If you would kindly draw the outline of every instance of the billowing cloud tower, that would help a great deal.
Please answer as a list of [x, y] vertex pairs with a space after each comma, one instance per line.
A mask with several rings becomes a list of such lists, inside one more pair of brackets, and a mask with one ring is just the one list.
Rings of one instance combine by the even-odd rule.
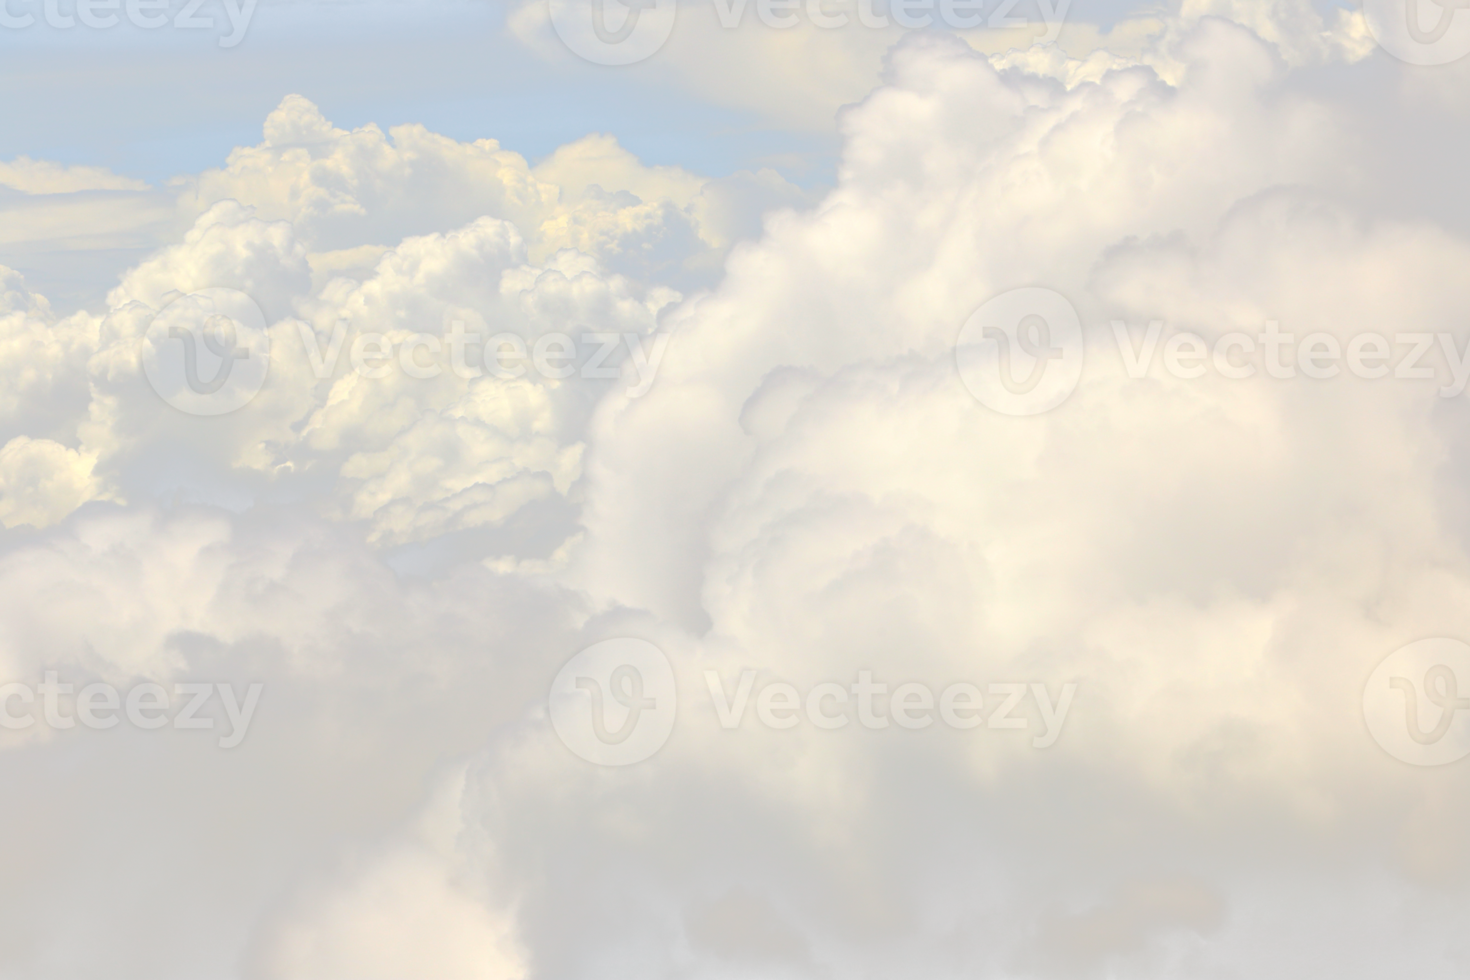
[[[1469, 104], [1464, 63], [1409, 65], [1375, 48], [1372, 16], [1291, 4], [1191, 4], [1017, 49], [988, 31], [863, 35], [827, 71], [793, 62], [784, 112], [802, 119], [820, 78], [840, 94], [872, 45], [884, 50], [882, 83], [839, 112], [840, 158], [829, 188], [756, 166], [709, 179], [681, 166], [647, 165], [609, 134], [566, 143], [534, 164], [492, 139], [458, 140], [421, 125], [338, 127], [301, 94], [279, 101], [258, 143], [166, 185], [24, 158], [0, 165], [13, 252], [57, 241], [127, 267], [54, 302], [18, 272], [0, 268], [0, 833], [0, 976], [404, 980], [656, 977], [1460, 977], [1469, 971], [1464, 710], [1470, 693], [1469, 414], [1470, 199], [1457, 183]], [[659, 69], [704, 86], [723, 36], [692, 12]], [[1077, 370], [1045, 412], [1000, 411], [976, 390], [1021, 391], [1066, 359]], [[551, 36], [534, 4], [511, 15], [509, 33], [534, 50]], [[623, 663], [578, 652], [630, 638], [646, 660]], [[728, 40], [770, 58], [776, 35], [741, 29]], [[839, 38], [800, 28], [791, 49], [828, 53]], [[756, 84], [712, 103], [775, 98]], [[1043, 314], [1073, 311], [1075, 337]]]

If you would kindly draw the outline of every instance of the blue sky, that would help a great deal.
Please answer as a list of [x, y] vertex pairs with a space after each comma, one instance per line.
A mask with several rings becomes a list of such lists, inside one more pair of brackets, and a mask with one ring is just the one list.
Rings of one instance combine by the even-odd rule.
[[97, 164], [152, 182], [219, 164], [232, 146], [258, 143], [261, 122], [286, 94], [304, 93], [340, 126], [417, 122], [457, 139], [492, 138], [533, 158], [590, 132], [609, 131], [650, 162], [677, 163], [719, 175], [770, 153], [830, 153], [830, 139], [820, 135], [775, 132], [727, 110], [713, 109], [668, 88], [647, 85], [645, 72], [578, 65], [552, 66], [505, 34], [501, 4], [452, 2], [429, 4], [298, 4], [259, 7], [246, 40], [232, 51], [217, 48], [214, 32], [50, 31], [38, 25], [25, 32], [0, 31], [5, 90], [28, 92], [10, 104], [0, 139], [0, 158], [22, 154], [64, 162]]
[[[800, 185], [829, 182], [837, 148], [833, 131], [792, 130], [752, 113], [717, 106], [666, 83], [658, 71], [658, 55], [648, 63], [618, 68], [582, 64], [569, 58], [553, 63], [522, 45], [505, 28], [505, 3], [438, 1], [430, 3], [264, 3], [256, 10], [243, 43], [226, 51], [216, 45], [222, 30], [137, 30], [126, 23], [109, 30], [56, 30], [39, 23], [25, 30], [0, 30], [0, 87], [23, 96], [9, 100], [0, 132], [0, 160], [23, 154], [70, 164], [95, 164], [151, 182], [220, 164], [231, 147], [258, 142], [262, 119], [289, 93], [305, 94], [339, 125], [419, 123], [460, 140], [489, 137], [534, 159], [590, 132], [610, 132], [649, 164], [676, 164], [711, 177], [769, 164]], [[1107, 25], [1138, 5], [1121, 0], [1075, 0], [1067, 19]]]

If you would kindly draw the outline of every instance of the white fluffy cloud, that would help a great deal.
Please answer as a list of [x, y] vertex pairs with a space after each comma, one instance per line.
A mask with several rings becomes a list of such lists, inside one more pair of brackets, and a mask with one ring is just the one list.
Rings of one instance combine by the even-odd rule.
[[[1380, 859], [1413, 882], [1459, 880], [1467, 860], [1439, 816], [1464, 804], [1443, 782], [1420, 789], [1365, 738], [1357, 706], [1366, 674], [1392, 649], [1422, 635], [1463, 635], [1467, 571], [1452, 485], [1464, 403], [1435, 397], [1449, 374], [1418, 382], [1127, 378], [1107, 323], [1161, 321], [1213, 337], [1278, 321], [1293, 333], [1444, 332], [1464, 351], [1466, 242], [1427, 220], [1374, 220], [1373, 175], [1342, 165], [1360, 117], [1348, 106], [1295, 92], [1280, 54], [1238, 26], [1207, 20], [1175, 52], [1188, 67], [1177, 89], [1136, 68], [1070, 88], [996, 70], [954, 43], [916, 40], [893, 54], [893, 82], [848, 114], [843, 183], [816, 211], [779, 221], [759, 247], [734, 256], [722, 289], [675, 318], [677, 353], [648, 399], [605, 402], [591, 439], [584, 543], [571, 575], [595, 596], [652, 611], [695, 632], [727, 676], [752, 665], [807, 687], [870, 667], [890, 677], [1078, 680], [1086, 732], [1043, 763], [1002, 739], [909, 752], [792, 739], [760, 775], [856, 843], [846, 857], [913, 914], [936, 894], [952, 896], [928, 914], [977, 930], [966, 964], [979, 974], [1176, 975], [1259, 963], [1252, 914], [1264, 886], [1247, 871], [1258, 848], [1314, 838], [1342, 876], [1370, 880]], [[968, 312], [999, 291], [1037, 283], [1064, 292], [1091, 326], [1088, 372], [1067, 405], [1035, 420], [1001, 417], [973, 401], [956, 378], [951, 345]], [[1023, 914], [1026, 869], [1055, 880], [1049, 899], [1118, 933], [1085, 939], [1089, 953], [1061, 953], [1062, 939], [1007, 942], [969, 863], [948, 864], [960, 847], [1006, 884], [1022, 935], [1049, 928], [1044, 903]], [[1206, 875], [1198, 907], [1230, 911], [1138, 928], [1097, 889], [1155, 888], [1149, 875]], [[883, 806], [868, 795], [889, 780], [988, 825], [987, 809], [1012, 805], [1041, 821], [1000, 845], [956, 831], [929, 848], [917, 843], [935, 816], [914, 796]], [[857, 915], [808, 927], [808, 941], [921, 963], [941, 940], [918, 925], [867, 941]], [[1336, 946], [1346, 973], [1370, 975], [1413, 929], [1396, 923], [1388, 934]], [[1462, 953], [1440, 933], [1422, 955], [1443, 976]], [[1144, 863], [1134, 872], [1068, 842], [1081, 839]], [[705, 886], [670, 875], [662, 884], [692, 907]], [[934, 774], [929, 782], [899, 777], [899, 757]], [[771, 901], [799, 887], [772, 876]], [[751, 756], [722, 776], [750, 779]], [[1287, 861], [1304, 884], [1315, 865]], [[1366, 904], [1336, 911], [1373, 918]], [[1171, 845], [1149, 843], [1163, 826]]]
[[[372, 125], [350, 133], [331, 126], [309, 102], [292, 96], [266, 121], [264, 144], [236, 151], [226, 168], [180, 182], [180, 208], [197, 212], [188, 231], [128, 271], [107, 295], [108, 314], [58, 319], [7, 270], [4, 329], [10, 345], [9, 434], [62, 439], [54, 452], [38, 455], [41, 443], [17, 443], [15, 452], [74, 488], [42, 507], [13, 505], [27, 520], [53, 522], [90, 498], [146, 499], [192, 482], [194, 499], [233, 499], [229, 471], [254, 470], [277, 488], [335, 478], [334, 514], [370, 523], [374, 541], [401, 544], [471, 527], [500, 525], [531, 504], [565, 499], [579, 478], [586, 420], [606, 383], [565, 383], [535, 371], [519, 380], [485, 376], [477, 347], [468, 377], [442, 363], [434, 380], [394, 369], [386, 379], [367, 379], [355, 369], [354, 346], [364, 335], [381, 334], [396, 351], [420, 333], [442, 338], [459, 328], [481, 338], [514, 334], [530, 354], [548, 333], [579, 339], [595, 332], [651, 342], [658, 313], [680, 296], [673, 288], [716, 275], [721, 257], [740, 240], [758, 235], [764, 210], [803, 201], [803, 194], [769, 171], [708, 181], [674, 168], [646, 168], [609, 138], [595, 137], [561, 148], [533, 172], [522, 158], [487, 141], [464, 145], [411, 126], [386, 136]], [[166, 409], [144, 382], [138, 346], [155, 313], [182, 294], [213, 287], [241, 290], [259, 304], [271, 329], [273, 374], [253, 409], [208, 428]], [[76, 483], [77, 460], [102, 461], [98, 477]], [[601, 361], [614, 372], [629, 351], [622, 343]], [[557, 544], [541, 535], [533, 548], [541, 558]], [[24, 173], [72, 173], [25, 162]], [[575, 352], [578, 369], [596, 349]]]
[[351, 132], [335, 128], [312, 103], [300, 96], [290, 96], [267, 118], [262, 145], [235, 149], [224, 169], [206, 172], [197, 179], [194, 192], [201, 210], [223, 199], [233, 199], [255, 208], [264, 219], [290, 220], [300, 236], [319, 252], [367, 244], [392, 245], [405, 236], [455, 227], [484, 214], [517, 219], [524, 225], [556, 200], [556, 188], [536, 182], [520, 155], [504, 151], [491, 139], [463, 145], [417, 126], [397, 127], [388, 135], [372, 124]]
[[[520, 230], [533, 260], [540, 263], [561, 248], [576, 248], [614, 269], [665, 273], [688, 266], [695, 274], [713, 272], [707, 250], [721, 255], [738, 238], [716, 203], [731, 180], [711, 181], [674, 167], [646, 167], [608, 136], [592, 136], [561, 148], [533, 169], [524, 158], [489, 139], [463, 144], [416, 126], [398, 126], [386, 134], [372, 124], [350, 132], [335, 128], [307, 99], [291, 95], [266, 121], [263, 144], [235, 150], [226, 166], [189, 181], [184, 201], [200, 211], [226, 199], [252, 206], [263, 219], [289, 220], [311, 252], [327, 254], [374, 245], [391, 246], [405, 237], [446, 231], [486, 216], [509, 220]], [[744, 175], [761, 191], [755, 210], [804, 203], [804, 194], [772, 172]]]
[[[102, 315], [59, 316], [11, 273], [1, 279], [0, 662], [14, 679], [259, 681], [267, 686], [250, 739], [221, 753], [209, 732], [0, 732], [0, 763], [16, 801], [0, 818], [6, 879], [42, 882], [0, 908], [0, 975], [329, 977], [1300, 976], [1460, 975], [1470, 802], [1451, 769], [1408, 771], [1371, 743], [1358, 706], [1366, 676], [1389, 651], [1423, 635], [1470, 636], [1464, 397], [1438, 397], [1450, 375], [1413, 379], [1129, 376], [1112, 329], [1258, 333], [1269, 320], [1297, 336], [1428, 331], [1468, 345], [1470, 242], [1453, 222], [1406, 206], [1382, 157], [1355, 155], [1379, 108], [1309, 85], [1311, 65], [1362, 60], [1352, 17], [1281, 5], [1186, 7], [1145, 44], [987, 56], [951, 37], [911, 37], [889, 52], [887, 82], [844, 114], [839, 186], [815, 205], [767, 171], [714, 180], [639, 162], [608, 136], [589, 136], [533, 166], [489, 140], [464, 145], [418, 128], [338, 130], [303, 98], [289, 98], [267, 120], [263, 143], [178, 186], [189, 225], [119, 279]], [[1039, 750], [1030, 731], [719, 728], [703, 671], [732, 680], [748, 667], [806, 690], [871, 671], [889, 683], [1025, 682], [1078, 689], [1063, 737]], [[681, 708], [669, 745], [636, 767], [600, 770], [567, 752], [547, 721], [546, 690], [561, 663], [594, 640], [635, 634], [658, 644], [675, 665]], [[1088, 362], [1076, 394], [1047, 415], [1012, 419], [985, 408], [960, 383], [952, 346], [968, 313], [995, 294], [1030, 284], [1061, 291], [1087, 325]], [[274, 354], [266, 387], [245, 409], [215, 419], [177, 413], [147, 386], [139, 356], [150, 321], [176, 295], [209, 286], [244, 290], [263, 307]], [[614, 334], [620, 377], [459, 375], [447, 350], [400, 354], [412, 336]], [[353, 369], [353, 345], [370, 334], [393, 346], [383, 378]], [[653, 384], [632, 391], [637, 357], [668, 338]], [[1393, 90], [1417, 114], [1441, 96], [1414, 81]], [[26, 180], [106, 182], [25, 163]]]
[[19, 274], [0, 265], [0, 376], [5, 380], [0, 392], [0, 430], [7, 438], [23, 432], [41, 436], [74, 429], [86, 403], [85, 359], [95, 341], [97, 321], [83, 312], [58, 319], [46, 298], [30, 292]]

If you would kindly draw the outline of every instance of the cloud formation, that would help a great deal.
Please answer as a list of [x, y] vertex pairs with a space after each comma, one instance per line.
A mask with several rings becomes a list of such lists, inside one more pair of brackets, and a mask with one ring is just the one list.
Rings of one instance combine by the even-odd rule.
[[[1278, 5], [1185, 7], [1147, 45], [1060, 60], [1054, 51], [984, 54], [958, 38], [912, 35], [888, 52], [885, 83], [844, 113], [839, 186], [816, 203], [768, 171], [713, 180], [640, 162], [606, 135], [577, 141], [534, 166], [490, 140], [461, 144], [418, 127], [339, 129], [294, 95], [267, 119], [263, 142], [174, 188], [186, 225], [117, 280], [102, 312], [59, 315], [8, 269], [1, 280], [0, 661], [12, 678], [264, 682], [256, 729], [230, 753], [189, 732], [0, 731], [0, 765], [18, 803], [1, 814], [6, 880], [38, 882], [0, 902], [0, 973], [19, 976], [475, 977], [1264, 976], [1460, 976], [1470, 959], [1462, 939], [1470, 802], [1449, 771], [1409, 771], [1372, 744], [1359, 711], [1364, 680], [1389, 651], [1423, 635], [1469, 636], [1464, 397], [1442, 398], [1455, 364], [1439, 359], [1428, 377], [1366, 379], [1130, 373], [1117, 335], [1259, 333], [1269, 321], [1298, 336], [1421, 331], [1470, 354], [1465, 230], [1394, 195], [1385, 158], [1355, 154], [1381, 107], [1313, 86], [1311, 68], [1396, 73], [1355, 44], [1355, 18]], [[796, 686], [973, 682], [995, 710], [996, 683], [1078, 688], [1065, 733], [1038, 749], [1039, 697], [1016, 711], [1030, 728], [721, 727], [705, 672], [732, 684], [745, 669]], [[562, 662], [596, 640], [633, 634], [657, 644], [674, 664], [681, 709], [669, 744], [639, 766], [601, 770], [566, 751], [547, 718], [546, 689]], [[958, 378], [953, 344], [969, 312], [1004, 290], [1039, 284], [1067, 296], [1087, 326], [1087, 364], [1075, 395], [1049, 414], [1013, 419], [979, 405]], [[244, 291], [264, 310], [272, 350], [270, 379], [246, 409], [212, 419], [177, 413], [148, 386], [139, 357], [151, 320], [177, 296], [210, 286]], [[494, 370], [499, 341], [461, 372], [448, 337], [518, 337], [525, 369], [547, 337], [573, 337], [568, 373]], [[24, 160], [14, 181], [55, 193], [138, 189]], [[1395, 93], [1415, 120], [1436, 94], [1407, 74]], [[387, 345], [381, 377], [358, 368], [367, 336]], [[602, 349], [613, 372], [583, 372]]]

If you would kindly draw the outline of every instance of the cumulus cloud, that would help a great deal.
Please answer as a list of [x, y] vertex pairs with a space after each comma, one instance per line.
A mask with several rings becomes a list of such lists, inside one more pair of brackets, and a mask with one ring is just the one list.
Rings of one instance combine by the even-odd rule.
[[[1133, 67], [1070, 88], [994, 67], [955, 44], [916, 40], [893, 54], [893, 81], [844, 118], [848, 140], [841, 186], [815, 211], [776, 223], [759, 248], [735, 255], [722, 288], [674, 320], [679, 353], [647, 400], [603, 403], [589, 462], [585, 538], [572, 579], [604, 600], [649, 609], [698, 635], [729, 677], [743, 664], [810, 686], [870, 666], [890, 676], [1083, 679], [1090, 738], [1061, 747], [1066, 775], [1042, 776], [1016, 743], [985, 742], [951, 759], [984, 808], [1035, 792], [1076, 800], [1077, 780], [1101, 793], [1109, 815], [1057, 816], [1001, 845], [947, 839], [995, 862], [997, 846], [1027, 854], [1034, 872], [1079, 886], [1123, 871], [1089, 855], [1090, 872], [1070, 875], [1037, 850], [1088, 836], [1091, 822], [1170, 812], [1169, 833], [1184, 837], [1168, 874], [1212, 866], [1211, 877], [1252, 895], [1228, 868], [1262, 845], [1257, 833], [1228, 830], [1220, 815], [1279, 840], [1322, 836], [1335, 859], [1371, 877], [1355, 854], [1400, 848], [1416, 833], [1372, 800], [1412, 790], [1364, 738], [1355, 708], [1365, 676], [1390, 649], [1423, 634], [1461, 635], [1465, 565], [1445, 483], [1463, 404], [1435, 397], [1453, 382], [1445, 365], [1417, 384], [1128, 377], [1108, 323], [1158, 321], [1213, 337], [1278, 321], [1296, 333], [1442, 332], [1464, 349], [1464, 241], [1427, 221], [1373, 221], [1372, 178], [1340, 166], [1357, 124], [1349, 106], [1296, 92], [1282, 54], [1239, 26], [1206, 19], [1175, 52], [1188, 66], [1178, 87]], [[957, 385], [952, 350], [958, 324], [989, 295], [1040, 282], [1069, 295], [1090, 326], [1088, 372], [1067, 407], [1031, 421], [991, 414]], [[894, 775], [883, 760], [792, 740], [793, 762], [763, 774], [792, 795], [813, 772], [842, 800]], [[922, 806], [881, 808], [862, 795], [838, 820], [860, 827], [864, 863], [909, 850], [932, 816]], [[989, 906], [935, 848], [905, 867], [976, 916]], [[1129, 963], [1144, 976], [1224, 965], [1246, 933], [1225, 933], [1186, 963], [1164, 954]], [[1096, 958], [1045, 966], [1081, 976], [1109, 969], [1101, 945]], [[919, 928], [863, 948], [926, 950]], [[1163, 855], [1117, 826], [1100, 839], [1131, 842], [1118, 853]], [[874, 871], [892, 889], [913, 881], [906, 873]], [[1397, 855], [1399, 873], [1417, 879], [1423, 869]], [[1021, 893], [1020, 867], [997, 873]], [[1437, 835], [1437, 854], [1463, 854]], [[839, 934], [857, 944], [856, 918]]]
[[106, 491], [93, 476], [94, 459], [53, 441], [17, 436], [0, 448], [0, 522], [9, 528], [21, 524], [47, 526], [66, 516], [88, 501], [106, 498]]
[[12, 269], [5, 269], [0, 274], [0, 283], [3, 283], [4, 291], [0, 295], [0, 311], [6, 314], [21, 313], [30, 313], [36, 315], [44, 315], [50, 313], [50, 305], [44, 296], [36, 295], [27, 288], [22, 277]]
[[0, 375], [5, 381], [0, 393], [0, 434], [8, 439], [24, 434], [75, 440], [77, 424], [85, 412], [88, 399], [85, 370], [86, 358], [95, 344], [98, 326], [96, 319], [83, 312], [64, 318], [55, 317], [48, 299], [29, 290], [20, 274], [0, 265]]
[[[14, 433], [54, 436], [46, 402], [69, 394], [71, 448], [95, 463], [123, 500], [178, 493], [181, 479], [194, 499], [221, 501], [330, 478], [336, 484], [334, 514], [371, 524], [373, 540], [399, 545], [469, 528], [500, 525], [533, 504], [566, 500], [579, 478], [586, 419], [635, 346], [639, 357], [658, 356], [657, 315], [680, 296], [666, 284], [715, 273], [720, 254], [760, 231], [760, 214], [775, 202], [796, 203], [802, 196], [770, 172], [710, 182], [671, 168], [645, 168], [610, 140], [596, 138], [564, 149], [544, 163], [550, 183], [536, 179], [519, 155], [500, 153], [490, 141], [465, 146], [411, 127], [389, 141], [372, 126], [350, 133], [333, 128], [306, 100], [292, 97], [267, 122], [265, 144], [237, 152], [226, 170], [202, 175], [181, 201], [211, 201], [178, 240], [129, 270], [107, 296], [107, 315], [55, 321], [45, 301], [8, 272], [6, 328], [15, 338]], [[262, 309], [274, 349], [270, 380], [253, 407], [210, 428], [168, 409], [148, 386], [139, 355], [145, 332], [159, 311], [188, 293], [220, 287], [242, 291]], [[547, 335], [575, 343], [570, 370], [536, 371]], [[359, 343], [376, 337], [389, 350], [387, 377], [365, 377]], [[421, 370], [402, 357], [420, 337], [432, 339]], [[262, 476], [251, 490], [223, 489], [242, 468]], [[492, 336], [513, 340], [520, 362], [501, 369], [500, 345]], [[558, 542], [537, 531], [534, 558], [547, 558]], [[595, 359], [600, 380], [565, 382]], [[45, 511], [55, 521], [89, 497], [84, 496]], [[584, 177], [601, 163], [609, 191]], [[474, 349], [450, 351], [457, 333], [474, 339]], [[585, 341], [593, 336], [614, 338], [614, 349]], [[571, 526], [559, 516], [556, 533], [565, 538]], [[430, 446], [441, 464], [423, 468]]]
[[[1389, 651], [1423, 635], [1467, 636], [1466, 413], [1452, 361], [1468, 353], [1465, 230], [1393, 191], [1385, 157], [1355, 153], [1382, 107], [1307, 84], [1312, 65], [1367, 73], [1353, 17], [1282, 2], [1265, 8], [1194, 4], [1110, 48], [993, 52], [944, 36], [911, 36], [887, 53], [886, 82], [843, 114], [839, 186], [814, 205], [770, 171], [714, 179], [643, 164], [607, 136], [590, 136], [533, 165], [489, 140], [463, 144], [418, 127], [338, 129], [299, 96], [270, 114], [261, 143], [178, 185], [189, 226], [119, 278], [102, 312], [59, 318], [16, 274], [0, 275], [0, 419], [0, 660], [10, 678], [266, 685], [254, 730], [224, 753], [216, 731], [0, 731], [0, 762], [18, 804], [3, 811], [7, 880], [41, 880], [0, 914], [0, 973], [57, 976], [442, 977], [1297, 976], [1302, 961], [1334, 976], [1453, 976], [1465, 966], [1466, 796], [1449, 770], [1409, 771], [1372, 744], [1359, 708], [1365, 678]], [[547, 686], [577, 649], [620, 635], [647, 638], [671, 659], [681, 707], [668, 745], [637, 767], [601, 769], [566, 751], [548, 718]], [[1067, 296], [1082, 316], [1088, 360], [1075, 394], [1048, 414], [1016, 419], [987, 409], [961, 383], [953, 346], [969, 312], [998, 293], [1039, 284]], [[222, 287], [247, 292], [264, 310], [271, 374], [252, 403], [224, 417], [189, 417], [149, 387], [141, 350], [157, 311], [187, 292]], [[708, 676], [733, 691], [748, 670], [760, 684], [976, 683], [988, 712], [1021, 683], [1020, 726], [831, 729], [721, 723]], [[1129, 368], [1138, 345], [1265, 331], [1269, 322], [1299, 338], [1413, 331], [1449, 338], [1428, 377], [1245, 378]], [[565, 370], [529, 369], [546, 340], [565, 336]], [[1065, 697], [1072, 713], [1058, 739], [1038, 737]], [[464, 365], [450, 338], [482, 338]]]
[[[225, 199], [253, 206], [263, 219], [289, 220], [311, 252], [324, 256], [369, 245], [389, 246], [406, 237], [445, 231], [487, 216], [509, 221], [520, 230], [533, 260], [540, 263], [562, 248], [575, 248], [615, 269], [656, 273], [657, 282], [676, 282], [666, 273], [686, 269], [703, 284], [716, 266], [703, 253], [723, 254], [736, 240], [728, 220], [706, 220], [703, 195], [713, 182], [675, 167], [646, 167], [609, 136], [591, 136], [560, 148], [535, 167], [489, 138], [463, 144], [418, 126], [397, 126], [386, 134], [373, 124], [349, 132], [335, 127], [305, 97], [289, 96], [267, 120], [262, 145], [234, 150], [227, 165], [186, 182], [185, 204], [201, 211]], [[751, 175], [760, 191], [756, 211], [805, 203], [805, 194], [772, 172]]]
[[[178, 493], [221, 502], [262, 492], [227, 488], [233, 472], [252, 469], [276, 486], [338, 474], [337, 514], [373, 524], [375, 541], [402, 543], [476, 526], [501, 524], [532, 502], [565, 499], [579, 477], [585, 422], [606, 382], [567, 384], [534, 370], [528, 378], [485, 376], [483, 350], [472, 350], [466, 371], [451, 371], [446, 351], [436, 380], [405, 370], [366, 384], [353, 350], [363, 335], [381, 335], [391, 351], [427, 334], [437, 346], [458, 330], [477, 337], [514, 336], [528, 359], [544, 336], [617, 335], [617, 351], [578, 348], [574, 372], [597, 354], [601, 374], [615, 377], [633, 339], [649, 340], [658, 316], [692, 280], [708, 281], [734, 243], [759, 234], [761, 212], [805, 197], [770, 171], [709, 181], [675, 168], [645, 167], [608, 137], [591, 137], [551, 155], [537, 178], [524, 159], [486, 140], [464, 145], [413, 126], [386, 135], [371, 125], [350, 133], [334, 127], [305, 99], [290, 96], [266, 122], [264, 143], [237, 151], [225, 168], [177, 183], [178, 205], [192, 225], [125, 273], [105, 297], [106, 313], [58, 316], [18, 273], [4, 270], [5, 425], [14, 463], [39, 481], [43, 459], [74, 492], [58, 493], [45, 506], [13, 504], [9, 513], [49, 524], [98, 496], [137, 500]], [[169, 410], [147, 386], [138, 351], [157, 311], [192, 291], [223, 287], [244, 292], [262, 309], [275, 347], [272, 380], [251, 412], [220, 421], [228, 436]], [[135, 183], [101, 172], [20, 160], [6, 169], [7, 181], [31, 194], [138, 191]], [[422, 471], [423, 449], [433, 444], [448, 453], [436, 474]], [[79, 219], [105, 225], [105, 213], [79, 205]], [[556, 542], [535, 545], [544, 558]]]
[[556, 190], [534, 180], [522, 156], [502, 150], [493, 139], [461, 144], [417, 126], [397, 127], [388, 134], [371, 124], [350, 132], [335, 128], [305, 97], [289, 96], [266, 120], [262, 144], [235, 150], [224, 168], [202, 174], [192, 190], [200, 210], [228, 198], [256, 208], [264, 219], [289, 220], [316, 252], [369, 244], [392, 245], [404, 237], [461, 225], [483, 214], [526, 220], [556, 198]]
[[[159, 494], [159, 460], [225, 475], [242, 469], [256, 472], [278, 491], [327, 478], [336, 485], [344, 516], [373, 522], [373, 537], [399, 543], [469, 526], [500, 523], [531, 501], [567, 495], [578, 476], [583, 430], [598, 391], [612, 383], [570, 384], [515, 365], [519, 377], [500, 377], [493, 352], [486, 370], [484, 349], [494, 335], [515, 338], [525, 362], [543, 334], [572, 336], [596, 329], [642, 340], [654, 331], [656, 312], [677, 294], [632, 288], [623, 279], [599, 277], [593, 262], [567, 254], [543, 270], [524, 265], [524, 248], [513, 225], [488, 218], [446, 235], [406, 239], [382, 258], [373, 277], [364, 282], [335, 278], [313, 296], [304, 251], [285, 222], [264, 222], [233, 204], [221, 204], [203, 216], [186, 239], [128, 275], [112, 296], [116, 306], [100, 325], [101, 346], [87, 363], [94, 397], [80, 429], [83, 444], [134, 497]], [[272, 374], [251, 410], [228, 416], [214, 427], [172, 410], [149, 388], [138, 356], [143, 335], [157, 310], [185, 292], [222, 282], [259, 299], [271, 324]], [[478, 339], [474, 363], [454, 364], [451, 348], [454, 332]], [[376, 337], [388, 352], [386, 365], [365, 369], [359, 342]], [[416, 337], [433, 337], [436, 354], [403, 355]], [[584, 363], [596, 347], [574, 354]]]

